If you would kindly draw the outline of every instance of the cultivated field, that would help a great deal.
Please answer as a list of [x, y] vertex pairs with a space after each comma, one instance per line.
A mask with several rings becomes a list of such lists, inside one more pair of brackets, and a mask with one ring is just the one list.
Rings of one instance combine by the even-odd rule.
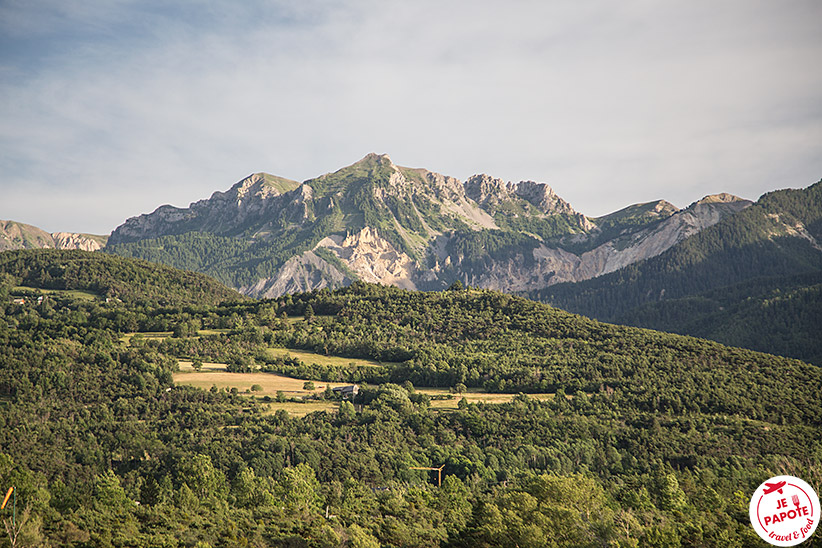
[[[275, 401], [280, 391], [286, 399], [299, 399], [323, 392], [328, 387], [344, 386], [350, 383], [332, 383], [314, 380], [315, 390], [309, 391], [302, 389], [306, 379], [298, 379], [272, 373], [232, 373], [225, 370], [225, 364], [205, 363], [199, 372], [194, 370], [191, 361], [179, 361], [180, 371], [174, 375], [174, 383], [189, 385], [208, 390], [213, 386], [228, 389], [235, 388], [240, 392], [255, 396], [258, 400], [271, 399], [266, 404], [272, 413], [282, 409], [294, 416], [302, 416], [315, 411], [336, 411], [338, 405], [336, 401], [308, 400], [279, 402]], [[252, 391], [251, 387], [257, 385], [258, 390]]]
[[300, 397], [322, 392], [329, 386], [333, 388], [351, 384], [335, 382], [313, 381], [316, 389], [312, 391], [303, 390], [303, 385], [307, 379], [299, 379], [272, 373], [257, 372], [249, 373], [232, 373], [225, 370], [226, 364], [204, 363], [200, 372], [194, 370], [190, 361], [180, 361], [180, 370], [174, 377], [175, 382], [209, 389], [214, 385], [220, 388], [236, 388], [241, 392], [250, 391], [252, 386], [259, 385], [262, 389], [255, 392], [255, 395], [262, 396], [268, 395], [274, 397], [280, 390], [288, 397]]
[[[304, 316], [298, 316], [289, 316], [285, 319], [290, 323], [295, 323], [300, 322], [305, 320]], [[335, 317], [332, 315], [320, 315], [319, 314], [315, 315], [315, 319], [330, 319]]]
[[[138, 335], [146, 339], [153, 339], [162, 340], [169, 338], [173, 335], [173, 331], [167, 331], [163, 332], [133, 332], [124, 334], [120, 339], [124, 344], [129, 344], [132, 338]], [[198, 336], [201, 337], [211, 335], [230, 333], [232, 329], [202, 329], [197, 332]]]
[[[193, 386], [208, 390], [213, 386], [229, 390], [234, 387], [240, 392], [252, 395], [261, 400], [267, 396], [274, 401], [279, 391], [287, 398], [302, 398], [323, 392], [328, 385], [332, 388], [351, 384], [307, 379], [299, 379], [272, 373], [232, 373], [225, 371], [225, 364], [205, 363], [199, 372], [194, 370], [190, 361], [179, 361], [180, 371], [174, 375], [175, 383]], [[514, 398], [516, 394], [489, 393], [476, 389], [471, 389], [460, 395], [454, 393], [452, 399], [439, 399], [431, 401], [431, 408], [442, 411], [457, 410], [460, 398], [465, 397], [470, 404], [480, 402], [493, 404], [508, 403]], [[301, 416], [316, 411], [334, 411], [337, 407], [337, 402], [308, 400], [304, 402], [283, 402], [271, 401], [267, 403], [271, 412], [283, 409], [296, 416]], [[420, 387], [416, 391], [432, 396], [446, 396], [450, 394], [449, 389]], [[311, 354], [311, 363], [323, 363], [316, 358], [344, 360], [348, 359]], [[302, 388], [306, 380], [312, 380], [316, 389], [308, 392]], [[552, 398], [554, 394], [530, 394], [529, 397], [545, 400]], [[258, 390], [251, 392], [251, 386], [258, 385]], [[287, 350], [294, 357], [298, 357], [295, 351]]]

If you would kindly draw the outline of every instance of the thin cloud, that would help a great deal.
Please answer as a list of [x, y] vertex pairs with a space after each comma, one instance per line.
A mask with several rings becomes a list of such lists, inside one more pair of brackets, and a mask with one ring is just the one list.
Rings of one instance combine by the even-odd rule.
[[[683, 206], [709, 192], [729, 191], [751, 198], [776, 187], [809, 185], [822, 175], [822, 76], [815, 68], [822, 46], [815, 24], [822, 12], [818, 2], [736, 2], [665, 4], [650, 2], [446, 2], [197, 2], [178, 7], [157, 3], [125, 2], [7, 3], [0, 5], [0, 30], [21, 29], [6, 35], [0, 57], [3, 74], [17, 75], [0, 81], [0, 188], [5, 197], [0, 216], [59, 230], [108, 232], [125, 219], [169, 202], [181, 206], [227, 187], [250, 172], [263, 170], [300, 180], [339, 168], [372, 151], [387, 152], [400, 164], [424, 167], [463, 178], [482, 171], [510, 180], [534, 179], [547, 181], [579, 210], [596, 216], [635, 202], [664, 198]], [[69, 211], [43, 205], [45, 200], [85, 195]]]

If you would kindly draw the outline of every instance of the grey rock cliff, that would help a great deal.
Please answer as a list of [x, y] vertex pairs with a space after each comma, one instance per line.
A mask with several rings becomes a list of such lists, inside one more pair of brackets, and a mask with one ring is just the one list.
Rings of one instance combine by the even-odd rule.
[[63, 232], [56, 232], [51, 235], [54, 241], [56, 249], [77, 249], [87, 251], [98, 251], [103, 248], [106, 242], [107, 238], [103, 236], [95, 236], [82, 234]]

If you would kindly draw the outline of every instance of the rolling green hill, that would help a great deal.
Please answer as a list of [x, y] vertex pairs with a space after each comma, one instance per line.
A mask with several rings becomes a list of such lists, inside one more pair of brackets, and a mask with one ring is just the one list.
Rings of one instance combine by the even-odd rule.
[[148, 303], [169, 305], [191, 304], [206, 305], [228, 300], [240, 300], [244, 297], [204, 275], [180, 270], [139, 260], [130, 259], [92, 252], [61, 250], [19, 250], [0, 252], [0, 273], [7, 288], [18, 287], [22, 290], [38, 289], [49, 290], [80, 290], [96, 294], [102, 299], [117, 300], [132, 303]]

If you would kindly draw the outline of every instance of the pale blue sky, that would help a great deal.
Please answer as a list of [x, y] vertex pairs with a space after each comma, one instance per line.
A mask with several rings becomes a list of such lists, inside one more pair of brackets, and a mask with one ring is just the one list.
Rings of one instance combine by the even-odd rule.
[[663, 198], [683, 207], [709, 193], [730, 192], [752, 199], [771, 189], [807, 186], [822, 178], [822, 37], [822, 1], [727, 0], [674, 2], [652, 0], [496, 1], [192, 1], [179, 3], [119, 0], [0, 0], [0, 219], [14, 219], [50, 230], [108, 233], [127, 218], [169, 203], [183, 207], [260, 170], [302, 181], [352, 163], [369, 152], [388, 153], [400, 166], [423, 167], [463, 179], [481, 171], [506, 180], [544, 180], [581, 212], [594, 217], [637, 202]]

